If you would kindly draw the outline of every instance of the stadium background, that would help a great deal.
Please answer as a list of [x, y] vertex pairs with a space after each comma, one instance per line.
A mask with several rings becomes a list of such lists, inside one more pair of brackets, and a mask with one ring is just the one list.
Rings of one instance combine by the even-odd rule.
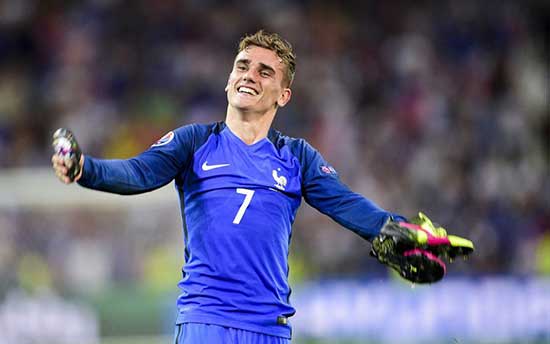
[[295, 321], [295, 343], [444, 343], [550, 343], [550, 122], [548, 99], [550, 7], [542, 1], [366, 1], [341, 4], [331, 1], [137, 1], [109, 0], [69, 1], [0, 0], [0, 343], [170, 343], [183, 246], [176, 194], [170, 187], [138, 198], [110, 196], [58, 183], [49, 168], [51, 133], [59, 126], [73, 129], [87, 155], [115, 158], [129, 157], [143, 150], [170, 129], [189, 123], [223, 120], [225, 111], [224, 89], [239, 37], [262, 28], [278, 32], [293, 43], [299, 60], [291, 104], [279, 111], [274, 127], [290, 135], [305, 137], [334, 165], [348, 185], [385, 207], [409, 216], [421, 209], [456, 234], [471, 238], [478, 248], [471, 260], [450, 265], [448, 279], [432, 287], [411, 286], [392, 275], [368, 255], [368, 244], [307, 206], [302, 206], [293, 230], [290, 279], [295, 290], [292, 297], [298, 309]]

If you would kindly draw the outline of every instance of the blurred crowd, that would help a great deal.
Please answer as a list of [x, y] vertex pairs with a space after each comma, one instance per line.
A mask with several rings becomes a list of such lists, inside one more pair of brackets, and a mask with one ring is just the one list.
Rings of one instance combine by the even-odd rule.
[[[273, 0], [252, 2], [204, 0], [119, 0], [51, 1], [0, 1], [0, 169], [48, 166], [50, 157], [50, 136], [57, 126], [73, 129], [86, 154], [109, 158], [124, 158], [138, 154], [166, 132], [181, 125], [224, 120], [226, 103], [224, 89], [240, 37], [261, 28], [279, 33], [293, 44], [297, 55], [297, 71], [291, 103], [278, 112], [274, 127], [289, 135], [306, 138], [331, 162], [346, 184], [387, 209], [411, 216], [421, 210], [456, 234], [472, 238], [478, 250], [469, 262], [457, 264], [453, 271], [469, 275], [492, 274], [550, 274], [549, 92], [548, 87], [549, 59], [544, 40], [550, 21], [542, 1], [443, 1], [439, 2], [371, 1], [354, 2]], [[59, 225], [51, 214], [45, 222], [42, 216], [23, 209], [0, 210], [0, 236], [11, 237], [12, 248], [0, 252], [0, 260], [23, 254], [19, 247], [48, 258], [79, 237], [81, 250], [110, 247], [112, 262], [100, 254], [91, 257], [110, 266], [113, 277], [135, 279], [130, 271], [146, 269], [138, 256], [123, 259], [128, 242], [145, 241], [141, 248], [169, 246], [180, 234], [180, 219], [175, 217], [165, 226], [171, 234], [150, 238], [131, 228], [144, 222], [117, 219], [111, 212], [100, 220], [92, 218], [96, 211], [81, 210]], [[368, 244], [306, 206], [302, 208], [294, 228], [291, 260], [297, 275], [308, 278], [331, 275], [377, 276], [386, 270], [368, 256]], [[94, 234], [93, 224], [103, 220], [128, 229]], [[60, 228], [74, 228], [59, 235], [44, 234]], [[126, 215], [151, 219], [142, 212]]]

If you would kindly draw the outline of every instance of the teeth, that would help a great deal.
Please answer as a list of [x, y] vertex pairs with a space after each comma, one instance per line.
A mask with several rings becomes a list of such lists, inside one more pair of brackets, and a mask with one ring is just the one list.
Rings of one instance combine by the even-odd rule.
[[250, 88], [243, 86], [241, 87], [239, 87], [238, 91], [242, 93], [246, 93], [252, 95], [256, 95], [257, 93], [256, 91]]

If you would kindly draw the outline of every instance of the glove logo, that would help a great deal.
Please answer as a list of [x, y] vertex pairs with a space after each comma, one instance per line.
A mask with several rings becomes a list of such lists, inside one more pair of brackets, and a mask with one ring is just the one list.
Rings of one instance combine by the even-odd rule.
[[165, 145], [172, 141], [174, 137], [174, 135], [173, 131], [170, 131], [170, 132], [166, 134], [155, 143], [152, 145], [150, 146], [152, 147], [156, 147]]

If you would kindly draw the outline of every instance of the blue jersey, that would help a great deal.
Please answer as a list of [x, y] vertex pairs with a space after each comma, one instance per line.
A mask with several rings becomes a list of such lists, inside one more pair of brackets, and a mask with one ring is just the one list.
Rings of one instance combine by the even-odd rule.
[[364, 197], [351, 191], [340, 180], [335, 170], [305, 140], [286, 137], [271, 128], [268, 137], [248, 146], [230, 130], [224, 122], [207, 125], [187, 125], [169, 133], [139, 156], [126, 160], [103, 160], [86, 157], [82, 177], [77, 183], [88, 188], [123, 194], [135, 194], [154, 190], [174, 180], [181, 204], [185, 247], [185, 262], [178, 301], [179, 316], [176, 323], [193, 322], [215, 324], [289, 338], [291, 331], [287, 318], [296, 312], [289, 302], [290, 290], [287, 280], [289, 270], [287, 262], [292, 231], [291, 227], [302, 198], [312, 206], [368, 240], [377, 234], [389, 216], [399, 217], [382, 209]]

